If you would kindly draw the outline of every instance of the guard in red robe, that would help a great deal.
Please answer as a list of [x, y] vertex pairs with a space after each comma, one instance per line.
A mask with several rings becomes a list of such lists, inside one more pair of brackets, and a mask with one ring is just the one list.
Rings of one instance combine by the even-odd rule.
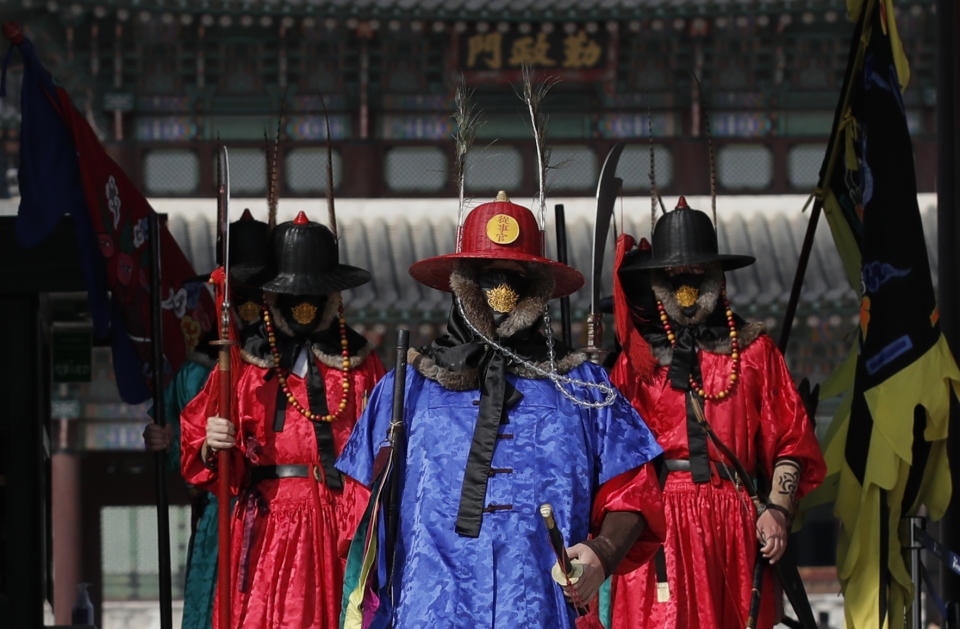
[[[660, 472], [667, 525], [666, 540], [659, 558], [625, 575], [614, 575], [611, 588], [613, 628], [659, 627], [740, 629], [747, 626], [756, 560], [764, 563], [757, 628], [773, 627], [779, 595], [770, 566], [784, 554], [797, 499], [823, 482], [825, 466], [813, 428], [780, 352], [759, 324], [747, 323], [734, 314], [726, 299], [723, 272], [753, 263], [753, 257], [719, 254], [715, 230], [707, 214], [688, 208], [682, 197], [677, 209], [664, 215], [655, 226], [652, 249], [633, 249], [630, 236], [620, 236], [614, 279], [618, 336], [624, 348], [610, 377], [645, 419], [665, 452]], [[757, 508], [744, 489], [732, 453], [742, 469], [770, 491]], [[706, 423], [729, 453], [707, 435]]]
[[[345, 559], [350, 541], [369, 498], [368, 489], [340, 473], [333, 464], [348, 438], [367, 397], [385, 370], [367, 340], [345, 324], [340, 292], [370, 281], [369, 272], [339, 263], [337, 241], [326, 226], [309, 222], [302, 211], [295, 221], [278, 225], [273, 237], [280, 272], [263, 286], [266, 307], [259, 331], [242, 340], [242, 366], [236, 370], [233, 418], [218, 418], [217, 371], [182, 413], [183, 473], [188, 482], [213, 489], [217, 483], [216, 452], [228, 447], [233, 454], [231, 487], [239, 497], [232, 521], [231, 544], [232, 627], [272, 629], [278, 627], [325, 629], [338, 626]], [[216, 604], [213, 626], [218, 624]]]

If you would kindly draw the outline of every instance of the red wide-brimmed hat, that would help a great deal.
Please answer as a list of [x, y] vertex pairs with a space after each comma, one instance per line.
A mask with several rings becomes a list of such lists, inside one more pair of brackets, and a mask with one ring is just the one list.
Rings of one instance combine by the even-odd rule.
[[430, 258], [416, 262], [408, 270], [417, 281], [440, 290], [451, 291], [449, 280], [451, 273], [458, 261], [486, 261], [507, 260], [539, 266], [551, 274], [556, 282], [552, 298], [557, 298], [571, 294], [582, 286], [585, 280], [582, 274], [574, 268], [546, 258], [541, 255], [543, 237], [533, 213], [525, 207], [510, 202], [505, 192], [500, 191], [495, 201], [478, 206], [466, 217], [462, 229], [461, 248], [460, 252]]

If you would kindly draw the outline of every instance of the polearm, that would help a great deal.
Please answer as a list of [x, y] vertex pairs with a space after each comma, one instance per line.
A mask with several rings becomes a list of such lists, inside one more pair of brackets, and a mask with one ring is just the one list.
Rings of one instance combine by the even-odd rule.
[[403, 487], [403, 479], [406, 457], [406, 435], [404, 423], [404, 406], [407, 357], [409, 345], [409, 330], [400, 328], [397, 333], [397, 339], [391, 419], [387, 437], [391, 448], [392, 476], [390, 483], [389, 503], [385, 516], [385, 535], [388, 561], [387, 572], [387, 591], [393, 604], [394, 580], [396, 568], [395, 561], [395, 554], [399, 521], [399, 511]]
[[781, 352], [785, 354], [787, 348], [809, 258], [812, 251], [815, 233], [823, 205], [825, 190], [833, 176], [836, 163], [841, 151], [839, 137], [840, 124], [844, 114], [848, 108], [855, 80], [854, 75], [857, 68], [862, 67], [862, 60], [866, 47], [860, 36], [868, 6], [861, 9], [861, 15], [856, 25], [851, 42], [850, 58], [853, 63], [848, 63], [840, 99], [838, 103], [828, 144], [819, 175], [816, 196], [802, 247], [790, 296], [782, 325], [778, 346]]
[[[555, 222], [557, 254], [557, 261], [563, 264], [568, 264], [568, 256], [567, 239], [564, 204], [555, 204]], [[562, 340], [568, 348], [572, 348], [572, 334], [571, 323], [570, 300], [569, 296], [565, 296], [560, 299]]]
[[[230, 335], [229, 225], [229, 204], [230, 188], [228, 154], [225, 146], [221, 146], [218, 156], [218, 167], [219, 177], [217, 193], [218, 205], [218, 230], [221, 261], [224, 271], [223, 296], [219, 326], [219, 339], [216, 343], [219, 348], [218, 362], [219, 380], [219, 415], [232, 422], [231, 342]], [[230, 503], [231, 449], [224, 449], [217, 452], [218, 478], [218, 541], [217, 584], [219, 599], [218, 616], [220, 629], [230, 629], [231, 607], [230, 542]]]
[[590, 283], [591, 298], [590, 311], [587, 321], [587, 346], [584, 350], [592, 362], [599, 363], [602, 352], [602, 324], [603, 314], [600, 307], [600, 297], [603, 261], [606, 242], [616, 200], [620, 192], [623, 180], [615, 176], [619, 158], [624, 146], [624, 142], [617, 142], [609, 151], [602, 166], [597, 189], [597, 211], [595, 220]]
[[[151, 331], [153, 402], [153, 420], [160, 428], [165, 426], [165, 405], [163, 385], [163, 339], [162, 335], [160, 225], [159, 215], [152, 210], [149, 215], [151, 271], [151, 298], [150, 309]], [[166, 477], [167, 451], [158, 451], [154, 453], [155, 481], [157, 508], [159, 593], [160, 615], [160, 624], [162, 629], [172, 629], [172, 595], [170, 538], [167, 481]]]

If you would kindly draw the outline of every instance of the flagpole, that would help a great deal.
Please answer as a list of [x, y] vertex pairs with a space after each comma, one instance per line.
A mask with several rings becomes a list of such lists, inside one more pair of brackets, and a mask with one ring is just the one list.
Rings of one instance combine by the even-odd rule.
[[[960, 105], [957, 92], [957, 82], [960, 78], [960, 68], [957, 61], [958, 47], [957, 30], [960, 26], [960, 14], [954, 0], [936, 0], [938, 30], [937, 87], [936, 101], [937, 161], [938, 277], [938, 302], [941, 329], [955, 355], [960, 348], [960, 298], [956, 285], [960, 278], [960, 261], [956, 249], [960, 236], [960, 221], [955, 214], [960, 208], [960, 189], [955, 181], [960, 175], [960, 145], [957, 141], [958, 128], [956, 119]], [[948, 548], [960, 549], [960, 492], [955, 481], [951, 502], [939, 526], [941, 539]], [[960, 479], [960, 436], [954, 428], [958, 425], [956, 404], [952, 404], [947, 449], [952, 479]], [[949, 570], [941, 568], [940, 591], [947, 602], [960, 600], [960, 579]]]
[[[161, 267], [160, 226], [159, 215], [152, 211], [149, 215], [151, 271], [151, 301], [150, 308], [153, 373], [153, 418], [155, 423], [161, 427], [165, 426], [165, 405], [163, 385], [163, 355], [161, 293]], [[170, 538], [168, 500], [166, 476], [166, 459], [168, 455], [166, 451], [154, 452], [156, 501], [157, 505], [158, 557], [160, 621], [161, 629], [172, 629], [172, 598]]]
[[822, 208], [822, 199], [818, 197], [814, 202], [800, 254], [789, 300], [785, 312], [778, 345], [781, 353], [785, 354], [787, 349], [797, 308], [806, 270], [814, 241], [815, 234]]
[[786, 352], [809, 258], [811, 253], [816, 229], [823, 204], [823, 197], [840, 151], [839, 132], [841, 120], [849, 105], [854, 83], [852, 75], [856, 68], [861, 67], [867, 44], [862, 39], [863, 25], [866, 17], [874, 10], [875, 0], [867, 0], [856, 25], [850, 53], [850, 62], [845, 73], [842, 98], [837, 108], [825, 157], [824, 168], [821, 169], [818, 183], [815, 193], [815, 201], [808, 224], [807, 231], [798, 261], [797, 268], [788, 304], [781, 327], [780, 339], [778, 345], [781, 352]]

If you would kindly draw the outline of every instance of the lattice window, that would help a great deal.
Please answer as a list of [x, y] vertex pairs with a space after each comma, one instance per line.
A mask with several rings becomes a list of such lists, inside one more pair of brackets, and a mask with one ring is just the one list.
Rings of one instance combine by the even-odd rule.
[[792, 187], [806, 190], [810, 190], [817, 185], [819, 177], [819, 171], [825, 155], [826, 148], [824, 144], [812, 144], [801, 144], [791, 147], [787, 156], [788, 179]]
[[199, 182], [199, 161], [197, 156], [193, 151], [178, 149], [160, 149], [147, 152], [143, 161], [143, 178], [145, 190], [148, 195], [184, 195], [196, 193]]
[[759, 190], [769, 187], [772, 181], [773, 173], [773, 158], [772, 151], [764, 145], [758, 144], [739, 144], [722, 147], [717, 153], [717, 173], [719, 185], [728, 190]]
[[599, 168], [597, 155], [591, 148], [580, 146], [556, 146], [551, 148], [549, 159], [552, 167], [547, 173], [548, 191], [586, 191], [596, 186]]
[[387, 151], [385, 162], [385, 175], [387, 187], [394, 192], [436, 192], [442, 190], [448, 182], [448, 169], [447, 156], [441, 149], [432, 147], [396, 147]]
[[[649, 146], [644, 144], [634, 144], [624, 148], [619, 161], [616, 173], [623, 181], [624, 190], [650, 190], [650, 153]], [[656, 184], [659, 189], [671, 184], [673, 180], [673, 156], [670, 149], [656, 144], [654, 150], [654, 159]]]
[[468, 194], [473, 196], [504, 190], [511, 194], [519, 194], [523, 178], [524, 166], [521, 152], [516, 147], [497, 145], [475, 147], [467, 156], [466, 171], [466, 186]]
[[[284, 175], [287, 188], [294, 194], [313, 193], [325, 193], [327, 188], [327, 153], [325, 148], [302, 148], [291, 150], [287, 155], [284, 162]], [[334, 149], [332, 156], [334, 189], [339, 188], [342, 180], [342, 159], [339, 152]]]

